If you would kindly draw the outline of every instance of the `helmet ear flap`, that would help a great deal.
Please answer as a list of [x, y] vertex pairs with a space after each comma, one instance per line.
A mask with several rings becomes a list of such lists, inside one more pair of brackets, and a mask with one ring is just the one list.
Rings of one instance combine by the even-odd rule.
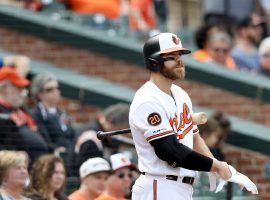
[[157, 60], [153, 58], [148, 58], [149, 64], [150, 62], [151, 67], [149, 66], [148, 66], [150, 70], [155, 71], [156, 72], [160, 70], [161, 66], [158, 60]]

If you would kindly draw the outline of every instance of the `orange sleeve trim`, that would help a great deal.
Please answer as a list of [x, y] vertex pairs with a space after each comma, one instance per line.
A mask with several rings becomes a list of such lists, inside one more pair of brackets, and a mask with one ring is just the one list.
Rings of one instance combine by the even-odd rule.
[[149, 143], [150, 141], [158, 138], [163, 137], [167, 135], [175, 134], [173, 130], [169, 130], [171, 131], [168, 131], [154, 135], [147, 138], [146, 139]]

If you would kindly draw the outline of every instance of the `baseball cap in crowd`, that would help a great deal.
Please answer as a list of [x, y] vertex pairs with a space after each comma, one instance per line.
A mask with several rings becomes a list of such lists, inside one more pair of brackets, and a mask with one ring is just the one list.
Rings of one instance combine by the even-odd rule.
[[130, 160], [125, 154], [121, 153], [116, 153], [118, 154], [114, 154], [110, 156], [110, 161], [112, 166], [112, 170], [114, 171], [121, 168], [126, 167], [128, 167], [132, 169], [136, 169], [135, 165], [132, 164]]
[[4, 67], [0, 69], [0, 81], [7, 80], [11, 82], [13, 84], [18, 87], [24, 87], [28, 86], [30, 82], [24, 77], [19, 74], [15, 68], [9, 67]]
[[80, 178], [83, 178], [91, 174], [93, 174], [101, 172], [111, 172], [111, 168], [109, 163], [104, 159], [99, 157], [94, 157], [96, 158], [91, 158], [86, 161], [81, 165], [79, 170], [80, 176]]

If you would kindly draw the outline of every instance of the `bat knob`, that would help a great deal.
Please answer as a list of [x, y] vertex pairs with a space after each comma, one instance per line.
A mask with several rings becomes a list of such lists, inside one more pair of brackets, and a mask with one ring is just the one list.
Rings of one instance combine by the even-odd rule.
[[103, 131], [98, 131], [97, 136], [97, 137], [99, 140], [103, 140], [105, 138], [105, 134], [104, 136]]

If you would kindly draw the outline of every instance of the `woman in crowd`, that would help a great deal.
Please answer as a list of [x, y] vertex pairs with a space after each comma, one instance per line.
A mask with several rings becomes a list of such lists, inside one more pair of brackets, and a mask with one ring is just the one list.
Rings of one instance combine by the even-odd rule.
[[44, 155], [39, 158], [33, 165], [31, 172], [31, 181], [30, 186], [28, 189], [28, 195], [31, 199], [36, 200], [65, 200], [68, 198], [63, 194], [63, 190], [65, 185], [65, 180], [66, 178], [64, 164], [62, 159], [61, 158], [54, 155], [48, 154], [49, 155]]
[[28, 156], [25, 152], [19, 151], [14, 151], [2, 150], [4, 151], [0, 151], [0, 185], [1, 183], [0, 190], [0, 199], [3, 200], [27, 200], [27, 198], [21, 195], [25, 187], [29, 182], [28, 169], [27, 171], [29, 160]]
[[266, 37], [261, 43], [259, 47], [259, 57], [260, 69], [260, 73], [266, 75], [266, 76], [270, 76], [270, 37]]

